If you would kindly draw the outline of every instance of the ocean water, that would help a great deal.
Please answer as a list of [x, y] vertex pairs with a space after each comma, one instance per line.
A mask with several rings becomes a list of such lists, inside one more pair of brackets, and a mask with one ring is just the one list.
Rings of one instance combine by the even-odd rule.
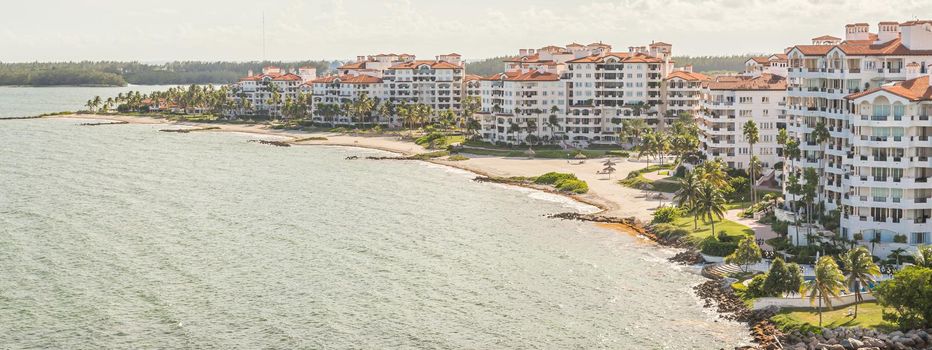
[[159, 133], [154, 125], [77, 126], [82, 121], [38, 119], [0, 122], [0, 348], [380, 349], [391, 348], [468, 349], [717, 349], [747, 342], [746, 329], [703, 308], [690, 288], [704, 279], [665, 260], [674, 253], [628, 235], [586, 223], [546, 219], [545, 214], [592, 208], [536, 191], [471, 181], [470, 173], [422, 162], [343, 160], [348, 155], [374, 155], [382, 152], [350, 148], [304, 146], [281, 148], [245, 142], [258, 136], [226, 133]]
[[163, 91], [173, 86], [147, 85], [131, 85], [124, 87], [20, 87], [0, 86], [0, 118], [31, 116], [48, 113], [67, 111], [76, 111], [86, 109], [85, 103], [96, 96], [100, 96], [104, 101], [109, 97], [115, 97], [120, 93], [125, 93], [131, 91], [139, 91], [144, 94], [154, 91]]

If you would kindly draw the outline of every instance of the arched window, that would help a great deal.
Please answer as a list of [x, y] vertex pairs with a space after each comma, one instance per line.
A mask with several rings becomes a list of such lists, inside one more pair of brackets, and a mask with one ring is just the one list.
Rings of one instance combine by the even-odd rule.
[[889, 116], [890, 112], [890, 105], [889, 101], [886, 97], [880, 96], [874, 100], [873, 108], [873, 112], [872, 116], [877, 117], [885, 117]]

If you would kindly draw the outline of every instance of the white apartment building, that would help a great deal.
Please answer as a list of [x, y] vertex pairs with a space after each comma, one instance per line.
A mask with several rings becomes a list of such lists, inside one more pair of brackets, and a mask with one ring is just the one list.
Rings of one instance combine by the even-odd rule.
[[[800, 140], [803, 156], [796, 163], [798, 172], [808, 168], [825, 169], [818, 187], [818, 200], [825, 203], [825, 210], [839, 210], [841, 214], [841, 236], [850, 239], [860, 233], [866, 242], [877, 237], [886, 247], [892, 247], [897, 236], [907, 236], [906, 248], [929, 241], [928, 234], [932, 227], [927, 221], [932, 207], [927, 203], [932, 186], [926, 181], [931, 167], [928, 158], [931, 150], [926, 139], [929, 123], [924, 98], [916, 98], [927, 78], [904, 81], [929, 72], [928, 64], [932, 61], [932, 21], [879, 22], [877, 33], [871, 33], [868, 23], [847, 24], [845, 40], [825, 36], [812, 39], [812, 45], [797, 45], [788, 50], [788, 100], [787, 112], [790, 118], [789, 132]], [[819, 145], [812, 136], [812, 131], [820, 122], [826, 125], [830, 135], [829, 140]]]
[[[568, 147], [585, 147], [594, 143], [617, 143], [622, 120], [628, 118], [643, 118], [651, 125], [659, 125], [660, 105], [664, 98], [661, 85], [665, 76], [674, 70], [670, 59], [672, 45], [658, 42], [646, 47], [629, 47], [628, 52], [612, 52], [612, 46], [602, 43], [583, 45], [573, 43], [564, 47], [548, 46], [538, 49], [521, 49], [516, 59], [506, 61], [506, 72], [483, 79], [481, 84], [483, 137], [492, 142], [526, 143], [527, 134], [516, 133], [510, 123], [526, 125], [528, 119], [533, 119], [533, 126], [542, 128], [540, 138], [547, 136]], [[558, 124], [548, 131], [549, 125], [550, 114], [555, 114]]]
[[758, 75], [766, 73], [785, 77], [787, 76], [788, 60], [786, 54], [775, 54], [765, 57], [753, 57], [745, 62], [745, 75]]
[[[380, 54], [368, 56], [358, 56], [355, 62], [345, 64], [337, 68], [338, 74], [318, 79], [311, 83], [315, 109], [320, 104], [340, 104], [354, 100], [363, 94], [377, 101], [384, 102], [415, 104], [420, 103], [430, 107], [436, 112], [449, 109], [456, 111], [460, 110], [462, 99], [467, 89], [465, 82], [465, 67], [459, 54], [438, 55], [435, 60], [416, 60], [415, 55], [403, 54]], [[392, 126], [401, 125], [395, 116], [383, 116], [382, 120]], [[334, 118], [337, 123], [352, 123], [350, 116], [342, 115]], [[315, 121], [323, 122], [324, 117], [317, 110], [313, 113]]]
[[684, 113], [697, 117], [702, 106], [703, 94], [702, 88], [710, 81], [710, 77], [699, 73], [695, 73], [691, 71], [691, 65], [682, 70], [677, 70], [669, 74], [664, 80], [664, 94], [666, 97], [662, 105], [665, 114], [669, 117], [674, 118]]
[[702, 107], [697, 119], [700, 132], [700, 142], [704, 152], [708, 158], [720, 158], [731, 168], [748, 169], [752, 155], [750, 146], [743, 134], [743, 126], [749, 121], [754, 121], [759, 131], [759, 141], [754, 145], [753, 154], [760, 158], [763, 177], [769, 177], [782, 169], [774, 169], [775, 165], [782, 160], [782, 150], [776, 139], [779, 130], [786, 127], [785, 103], [787, 82], [784, 77], [767, 73], [758, 75], [720, 76], [706, 83], [703, 89]]
[[482, 126], [481, 135], [485, 140], [495, 143], [503, 142], [512, 144], [525, 142], [532, 144], [539, 141], [547, 143], [563, 140], [562, 128], [549, 123], [551, 114], [561, 116], [557, 124], [562, 124], [566, 89], [558, 74], [539, 68], [532, 70], [515, 70], [483, 78], [480, 82], [481, 109], [478, 117]]
[[[232, 84], [227, 97], [241, 104], [246, 100], [252, 109], [241, 108], [234, 113], [237, 115], [248, 115], [257, 114], [272, 117], [281, 117], [280, 109], [287, 99], [295, 100], [302, 91], [302, 85], [316, 78], [316, 69], [311, 67], [304, 67], [287, 72], [278, 67], [270, 66], [263, 68], [262, 74], [254, 75], [251, 70], [246, 77], [242, 78], [239, 82]], [[271, 103], [273, 85], [279, 93], [281, 100], [277, 103]]]

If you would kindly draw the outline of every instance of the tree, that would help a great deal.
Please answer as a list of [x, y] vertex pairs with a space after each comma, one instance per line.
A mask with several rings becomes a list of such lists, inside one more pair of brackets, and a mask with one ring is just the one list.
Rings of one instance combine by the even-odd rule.
[[716, 158], [712, 160], [706, 161], [700, 166], [702, 176], [700, 176], [702, 182], [706, 182], [720, 188], [724, 188], [728, 186], [728, 178], [724, 163], [721, 159]]
[[[782, 167], [780, 170], [782, 174], [781, 176], [785, 176], [786, 173], [787, 153], [786, 147], [789, 140], [789, 136], [786, 128], [781, 128], [778, 132], [776, 139], [777, 143], [782, 147], [782, 151], [780, 152], [782, 157]], [[781, 183], [785, 183], [784, 178], [781, 178]]]
[[872, 257], [865, 247], [861, 246], [850, 250], [841, 256], [842, 264], [842, 270], [847, 278], [846, 282], [848, 286], [854, 289], [856, 298], [854, 314], [854, 318], [857, 318], [858, 304], [863, 301], [861, 293], [861, 286], [868, 285], [876, 282], [874, 277], [880, 275], [879, 267], [873, 262]]
[[637, 148], [640, 143], [641, 136], [649, 130], [647, 123], [644, 119], [635, 118], [633, 119], [623, 119], [621, 123], [622, 128], [619, 136], [628, 139], [628, 143]]
[[[824, 187], [822, 183], [825, 177], [826, 157], [826, 142], [830, 140], [830, 134], [824, 121], [820, 120], [814, 128], [811, 134], [813, 139], [820, 147], [820, 152], [819, 166], [820, 170], [818, 178], [817, 177], [819, 196], [820, 200], [824, 200], [821, 191]], [[823, 214], [820, 209], [818, 218], [821, 219]]]
[[815, 170], [811, 168], [806, 168], [804, 172], [804, 179], [805, 183], [803, 186], [803, 200], [807, 207], [807, 245], [812, 245], [812, 239], [811, 241], [812, 234], [811, 230], [812, 226], [812, 215], [815, 205], [815, 200], [817, 195], [818, 177]]
[[697, 201], [700, 188], [700, 180], [695, 171], [688, 171], [684, 176], [679, 179], [680, 189], [674, 194], [674, 200], [679, 208], [687, 208], [689, 213], [693, 214], [694, 224], [694, 231], [698, 228], [697, 220], [698, 222], [697, 213], [695, 213], [696, 201]]
[[724, 215], [726, 201], [719, 188], [710, 183], [706, 182], [701, 186], [697, 196], [695, 212], [704, 222], [711, 221], [711, 234], [715, 236], [715, 219], [721, 219]]
[[561, 112], [556, 105], [553, 105], [550, 110], [550, 114], [548, 117], [547, 125], [548, 125], [550, 131], [551, 141], [555, 143], [555, 129], [560, 127], [559, 121], [557, 113]]
[[884, 318], [898, 323], [903, 328], [926, 328], [932, 325], [932, 268], [916, 266], [909, 266], [893, 274], [894, 278], [879, 283], [874, 293], [881, 305], [895, 309], [893, 313], [885, 314]]
[[832, 309], [832, 297], [837, 298], [842, 288], [844, 288], [845, 278], [835, 261], [829, 256], [822, 256], [815, 265], [815, 275], [813, 279], [804, 283], [800, 290], [800, 294], [808, 294], [811, 303], [814, 304], [818, 299], [819, 327], [822, 327], [822, 309], [823, 303]]
[[743, 125], [742, 129], [745, 140], [749, 145], [749, 176], [751, 180], [751, 184], [750, 188], [752, 208], [756, 201], [756, 193], [754, 185], [755, 176], [753, 167], [751, 165], [755, 156], [754, 153], [754, 146], [759, 140], [759, 131], [753, 120], [749, 120]]
[[743, 272], [748, 272], [749, 266], [756, 263], [760, 262], [762, 258], [762, 253], [760, 248], [755, 241], [755, 237], [749, 235], [740, 240], [736, 249], [733, 253], [725, 258], [725, 262], [742, 266]]
[[932, 246], [920, 246], [917, 251], [914, 257], [915, 261], [915, 265], [928, 268], [932, 268]]
[[766, 294], [772, 296], [780, 296], [786, 293], [797, 293], [803, 280], [803, 278], [800, 267], [795, 263], [787, 264], [780, 256], [774, 259], [766, 276], [763, 288], [767, 293]]

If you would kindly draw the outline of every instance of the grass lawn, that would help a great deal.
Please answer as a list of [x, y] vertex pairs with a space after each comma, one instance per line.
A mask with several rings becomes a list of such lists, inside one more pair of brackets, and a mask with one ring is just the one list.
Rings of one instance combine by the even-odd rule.
[[[712, 234], [712, 227], [711, 223], [706, 223], [698, 219], [698, 230], [693, 230], [694, 224], [693, 216], [688, 216], [675, 219], [671, 224], [680, 228], [685, 229], [690, 232], [690, 237], [698, 242]], [[735, 237], [741, 237], [754, 234], [753, 230], [748, 227], [732, 221], [722, 219], [715, 221], [715, 228], [716, 232], [725, 231], [728, 236]]]
[[[830, 311], [826, 309], [823, 310], [823, 327], [827, 328], [846, 327], [852, 327], [854, 326], [872, 328], [888, 331], [895, 329], [896, 325], [883, 321], [882, 316], [882, 312], [883, 308], [875, 302], [866, 302], [858, 305], [858, 315], [857, 319], [847, 316], [849, 307], [853, 310], [854, 305], [836, 308]], [[814, 310], [797, 310], [790, 309], [782, 311], [771, 319], [782, 328], [787, 329], [802, 329], [809, 330], [814, 327], [818, 329], [819, 319], [819, 314]]]

